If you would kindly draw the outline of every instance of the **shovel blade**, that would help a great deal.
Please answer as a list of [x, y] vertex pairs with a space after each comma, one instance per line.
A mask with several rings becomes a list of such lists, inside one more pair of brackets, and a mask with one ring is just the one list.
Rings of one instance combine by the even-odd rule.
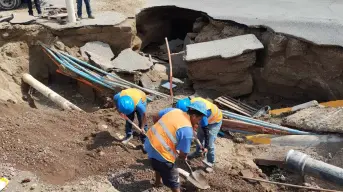
[[210, 187], [205, 177], [202, 173], [202, 171], [198, 170], [196, 171], [195, 171], [188, 176], [187, 179], [190, 182], [195, 186], [200, 189], [209, 189]]

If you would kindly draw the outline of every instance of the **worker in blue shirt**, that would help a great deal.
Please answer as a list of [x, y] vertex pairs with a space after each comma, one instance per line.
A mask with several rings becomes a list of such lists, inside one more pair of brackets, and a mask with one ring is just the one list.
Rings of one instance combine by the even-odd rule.
[[201, 102], [206, 104], [207, 115], [202, 118], [200, 122], [200, 127], [197, 131], [197, 136], [202, 146], [197, 145], [196, 151], [192, 154], [189, 155], [190, 158], [199, 156], [202, 153], [206, 153], [206, 158], [207, 162], [213, 165], [215, 162], [215, 141], [220, 130], [222, 123], [223, 116], [221, 111], [216, 105], [209, 101], [200, 97], [196, 97], [192, 99], [188, 98], [182, 99], [177, 102], [176, 107], [186, 112], [189, 105], [195, 102]]
[[197, 126], [200, 120], [206, 113], [206, 107], [204, 103], [200, 102], [195, 102], [188, 106], [189, 110], [186, 113], [179, 109], [172, 108], [168, 108], [161, 111], [154, 118], [155, 124], [147, 131], [147, 139], [145, 140], [144, 147], [151, 162], [152, 167], [155, 172], [155, 186], [161, 185], [162, 183], [168, 187], [174, 192], [180, 192], [179, 175], [175, 163], [176, 158], [186, 159], [187, 155], [190, 151], [191, 144], [193, 137], [193, 131]]
[[[120, 113], [125, 115], [132, 121], [134, 121], [135, 115], [136, 114], [138, 119], [139, 125], [139, 126], [142, 130], [147, 131], [148, 127], [147, 126], [147, 120], [146, 111], [147, 101], [146, 94], [142, 91], [138, 89], [133, 88], [129, 88], [121, 91], [114, 96], [114, 101], [117, 109]], [[126, 143], [133, 138], [132, 124], [130, 122], [126, 121], [126, 122], [125, 128], [126, 136], [122, 142]], [[145, 136], [143, 133], [140, 137], [142, 142], [144, 142]]]

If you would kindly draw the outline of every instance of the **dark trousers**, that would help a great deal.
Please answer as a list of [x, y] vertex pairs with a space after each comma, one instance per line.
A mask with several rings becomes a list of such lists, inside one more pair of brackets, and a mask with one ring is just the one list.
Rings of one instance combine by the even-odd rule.
[[[37, 10], [38, 14], [39, 14], [43, 13], [41, 11], [40, 3], [40, 0], [34, 0], [35, 6]], [[29, 10], [28, 9], [29, 15], [33, 15], [32, 1], [30, 0], [28, 0], [27, 5], [28, 3], [28, 8]]]
[[82, 1], [84, 1], [84, 3], [85, 3], [88, 16], [91, 16], [92, 14], [90, 3], [90, 0], [77, 0], [77, 13], [78, 17], [82, 17]]
[[[139, 125], [137, 126], [141, 127], [143, 122], [143, 115], [138, 112], [139, 111], [134, 111], [134, 112], [126, 116], [132, 121], [134, 121], [135, 117], [135, 113], [138, 119]], [[132, 124], [127, 121], [126, 122], [125, 128], [126, 136], [127, 137], [128, 137], [132, 135], [133, 133], [132, 128]], [[142, 134], [141, 133], [140, 138], [142, 142], [143, 144], [146, 136]], [[148, 129], [147, 125], [144, 125], [144, 130], [147, 131]]]

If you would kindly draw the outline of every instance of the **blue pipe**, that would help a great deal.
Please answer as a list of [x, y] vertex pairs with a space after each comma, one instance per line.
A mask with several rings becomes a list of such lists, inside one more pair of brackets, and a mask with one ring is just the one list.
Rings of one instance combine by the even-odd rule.
[[292, 134], [301, 135], [311, 135], [312, 133], [307, 132], [303, 131], [299, 131], [299, 130], [292, 129], [274, 124], [273, 124], [266, 122], [254, 119], [240, 115], [223, 110], [222, 111], [224, 116], [234, 119], [257, 125], [258, 125], [270, 128], [278, 130], [280, 130], [288, 132]]

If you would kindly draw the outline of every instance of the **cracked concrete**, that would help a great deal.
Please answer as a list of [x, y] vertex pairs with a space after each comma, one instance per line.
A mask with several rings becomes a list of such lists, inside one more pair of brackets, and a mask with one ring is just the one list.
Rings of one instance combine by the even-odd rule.
[[175, 6], [204, 12], [215, 19], [224, 20], [230, 20], [250, 26], [265, 26], [269, 27], [276, 32], [295, 36], [320, 45], [334, 45], [343, 46], [343, 12], [341, 11], [343, 8], [343, 2], [335, 0], [261, 0], [257, 3], [253, 0], [230, 1], [226, 0], [186, 0], [148, 0], [143, 9], [158, 6]]

